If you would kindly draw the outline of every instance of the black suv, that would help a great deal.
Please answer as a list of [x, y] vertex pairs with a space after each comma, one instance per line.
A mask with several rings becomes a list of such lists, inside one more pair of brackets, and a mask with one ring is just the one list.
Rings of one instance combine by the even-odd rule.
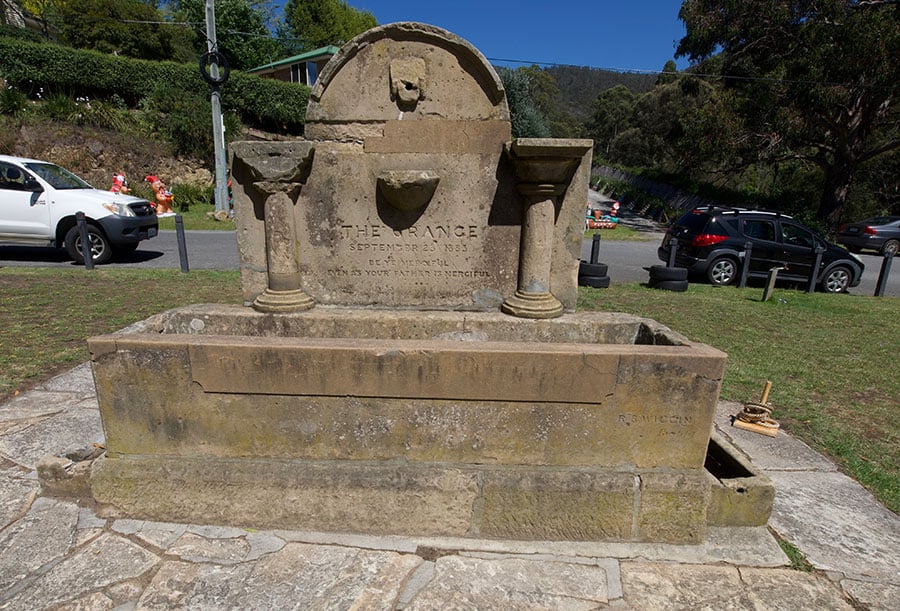
[[814, 282], [824, 291], [838, 293], [859, 285], [864, 268], [862, 261], [844, 249], [828, 242], [820, 235], [789, 217], [776, 212], [732, 208], [704, 207], [687, 212], [669, 228], [658, 251], [659, 259], [668, 262], [671, 240], [678, 240], [675, 265], [688, 268], [693, 274], [704, 275], [714, 285], [726, 285], [734, 283], [740, 276], [741, 265], [748, 242], [752, 244], [750, 259], [749, 277], [765, 278], [773, 267], [781, 267], [778, 279], [808, 283], [818, 249], [823, 249], [821, 263]]

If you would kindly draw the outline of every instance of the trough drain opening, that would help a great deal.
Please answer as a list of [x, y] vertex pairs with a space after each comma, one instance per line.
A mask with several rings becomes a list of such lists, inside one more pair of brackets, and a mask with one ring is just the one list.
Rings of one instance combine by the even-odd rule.
[[[706, 470], [719, 480], [746, 478], [754, 476], [743, 464], [713, 440], [709, 441], [704, 466]], [[736, 488], [736, 492], [742, 493], [747, 491], [745, 487]]]

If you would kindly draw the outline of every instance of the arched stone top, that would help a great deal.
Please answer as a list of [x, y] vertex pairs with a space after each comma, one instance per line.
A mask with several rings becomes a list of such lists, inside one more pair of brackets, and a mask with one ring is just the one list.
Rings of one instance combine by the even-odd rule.
[[503, 87], [495, 70], [481, 53], [467, 41], [443, 29], [422, 23], [400, 22], [374, 28], [358, 36], [348, 43], [331, 59], [322, 72], [311, 94], [307, 114], [307, 123], [366, 123], [392, 121], [401, 119], [489, 120], [509, 121], [509, 112]]

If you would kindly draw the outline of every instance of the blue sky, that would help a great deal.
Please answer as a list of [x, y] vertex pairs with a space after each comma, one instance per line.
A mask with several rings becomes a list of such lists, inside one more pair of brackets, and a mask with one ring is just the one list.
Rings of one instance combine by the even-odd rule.
[[[447, 29], [472, 43], [493, 63], [515, 67], [520, 64], [506, 64], [497, 60], [518, 60], [530, 63], [546, 62], [627, 71], [660, 71], [667, 60], [674, 59], [675, 46], [684, 34], [684, 26], [677, 18], [681, 0], [563, 0], [555, 2], [525, 0], [348, 0], [349, 6], [371, 12], [380, 24], [402, 21], [419, 21]], [[676, 60], [680, 70], [687, 66], [687, 60]]]

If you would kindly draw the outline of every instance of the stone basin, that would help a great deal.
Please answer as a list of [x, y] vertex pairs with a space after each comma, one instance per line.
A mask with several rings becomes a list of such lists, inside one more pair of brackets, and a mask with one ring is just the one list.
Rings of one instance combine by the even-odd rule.
[[622, 540], [696, 543], [704, 539], [710, 482], [703, 466], [726, 357], [722, 352], [689, 340], [654, 321], [616, 313], [577, 313], [549, 320], [520, 319], [489, 312], [433, 312], [324, 307], [294, 314], [265, 314], [237, 306], [202, 305], [168, 311], [124, 332], [88, 340], [109, 453], [94, 466], [93, 495], [114, 514], [158, 520], [224, 523], [236, 525], [415, 535], [437, 535], [552, 540]]

